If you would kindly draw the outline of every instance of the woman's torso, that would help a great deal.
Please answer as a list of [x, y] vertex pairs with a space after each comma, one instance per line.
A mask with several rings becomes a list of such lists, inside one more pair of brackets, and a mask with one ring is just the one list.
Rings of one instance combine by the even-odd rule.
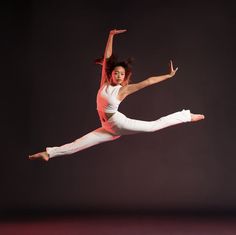
[[113, 86], [106, 83], [102, 86], [101, 86], [98, 92], [97, 97], [97, 110], [101, 121], [104, 122], [106, 121], [113, 116], [118, 109], [119, 106], [122, 100], [121, 101], [119, 96], [120, 92], [120, 88], [123, 86], [119, 85]]

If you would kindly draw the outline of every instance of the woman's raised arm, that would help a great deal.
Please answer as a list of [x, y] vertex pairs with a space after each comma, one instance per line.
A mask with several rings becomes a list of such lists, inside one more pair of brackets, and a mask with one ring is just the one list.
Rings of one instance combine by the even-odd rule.
[[107, 59], [109, 59], [111, 57], [113, 49], [113, 39], [114, 35], [122, 33], [128, 31], [126, 30], [120, 30], [114, 29], [110, 31], [107, 42], [104, 54], [102, 66], [102, 70], [101, 81], [100, 86], [102, 86], [107, 80], [106, 69], [106, 65]]
[[155, 76], [150, 77], [138, 83], [134, 84], [127, 85], [121, 88], [120, 91], [119, 95], [120, 99], [124, 99], [127, 96], [144, 88], [160, 82], [170, 78], [174, 76], [178, 69], [178, 68], [173, 69], [173, 64], [171, 60], [170, 62], [170, 71], [169, 73], [165, 75]]

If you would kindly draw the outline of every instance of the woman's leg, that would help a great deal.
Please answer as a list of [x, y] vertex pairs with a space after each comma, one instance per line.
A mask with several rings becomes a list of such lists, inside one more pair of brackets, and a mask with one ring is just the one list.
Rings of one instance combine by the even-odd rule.
[[99, 128], [95, 130], [76, 140], [71, 143], [66, 144], [58, 147], [47, 147], [45, 152], [38, 153], [30, 156], [28, 157], [32, 160], [39, 159], [46, 160], [46, 161], [51, 158], [59, 156], [72, 154], [74, 153], [85, 149], [101, 143], [114, 140], [120, 137], [121, 136], [113, 135], [107, 131], [103, 128]]
[[[192, 121], [192, 115], [189, 110], [182, 110], [182, 111], [171, 114], [154, 121], [144, 121], [127, 118], [126, 116], [121, 113], [117, 113], [108, 120], [108, 125], [103, 127], [108, 130], [120, 135], [126, 135], [133, 134], [141, 132], [152, 132], [171, 126], [178, 124]], [[111, 130], [107, 129], [109, 128], [113, 130]]]

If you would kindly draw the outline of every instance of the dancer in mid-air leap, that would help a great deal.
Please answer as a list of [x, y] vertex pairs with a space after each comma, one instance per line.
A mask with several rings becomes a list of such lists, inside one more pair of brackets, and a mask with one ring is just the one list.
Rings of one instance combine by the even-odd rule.
[[129, 83], [131, 76], [131, 60], [122, 61], [118, 61], [117, 58], [112, 55], [113, 37], [116, 35], [126, 32], [126, 30], [117, 30], [115, 29], [110, 31], [103, 58], [101, 62], [102, 67], [102, 71], [100, 87], [97, 94], [97, 108], [101, 123], [101, 127], [70, 143], [57, 147], [47, 147], [45, 151], [28, 156], [30, 160], [36, 160], [38, 159], [47, 161], [54, 157], [71, 154], [101, 143], [114, 140], [123, 135], [128, 135], [143, 132], [153, 132], [167, 127], [186, 122], [192, 122], [204, 119], [204, 115], [200, 114], [193, 114], [188, 110], [183, 110], [169, 115], [153, 121], [145, 121], [130, 119], [118, 111], [118, 108], [121, 102], [129, 95], [151, 85], [161, 82], [174, 76], [178, 68], [174, 69], [172, 61], [170, 61], [170, 70], [168, 74], [164, 75], [150, 77], [138, 83], [130, 84]]

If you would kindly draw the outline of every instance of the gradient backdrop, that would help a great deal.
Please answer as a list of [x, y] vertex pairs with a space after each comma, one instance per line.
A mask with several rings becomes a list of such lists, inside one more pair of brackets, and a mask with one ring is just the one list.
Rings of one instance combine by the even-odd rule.
[[[232, 3], [199, 4], [186, 2], [172, 3], [168, 1], [119, 1], [112, 3], [108, 1], [54, 1], [33, 1], [8, 2], [3, 7], [3, 34], [1, 45], [3, 49], [1, 107], [1, 141], [3, 145], [0, 161], [0, 181], [1, 185], [0, 206], [2, 214], [8, 211], [57, 210], [93, 211], [181, 211], [234, 211], [236, 206], [235, 110], [235, 16], [235, 10]], [[96, 110], [96, 93], [99, 86], [101, 71], [99, 66], [92, 63], [94, 59], [103, 55], [108, 33], [112, 28], [127, 29], [127, 33], [117, 36], [114, 41], [114, 50], [121, 58], [134, 57], [133, 82], [138, 82], [150, 76], [163, 74], [168, 71], [168, 65], [170, 58], [179, 69], [174, 78], [143, 90], [127, 98], [120, 106], [120, 111], [132, 118], [147, 120], [152, 120], [185, 108], [197, 113], [203, 113], [207, 116], [203, 122], [183, 124], [153, 133], [122, 137], [118, 141], [102, 144], [69, 156], [55, 158], [47, 163], [27, 160], [27, 155], [43, 150], [48, 146], [62, 145], [78, 138], [100, 125]]]

